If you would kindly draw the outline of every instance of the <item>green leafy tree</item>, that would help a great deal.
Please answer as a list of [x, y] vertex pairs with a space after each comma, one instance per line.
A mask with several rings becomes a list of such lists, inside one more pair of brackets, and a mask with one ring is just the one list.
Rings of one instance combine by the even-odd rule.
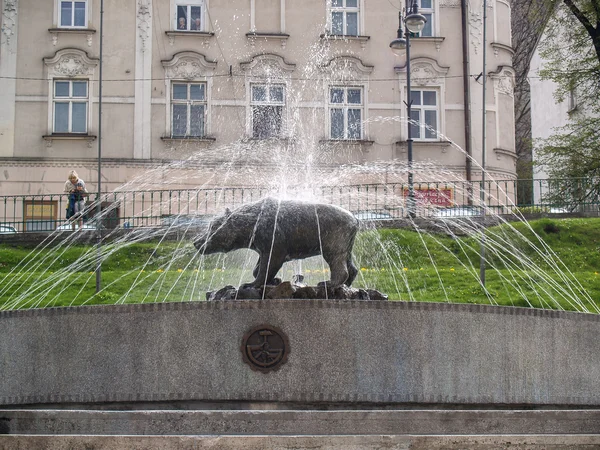
[[544, 165], [550, 178], [565, 180], [555, 182], [553, 188], [547, 198], [554, 203], [574, 210], [583, 203], [597, 200], [600, 193], [600, 116], [597, 111], [600, 104], [600, 0], [553, 0], [555, 11], [547, 26], [546, 36], [541, 43], [541, 56], [547, 61], [540, 72], [542, 78], [554, 81], [558, 87], [555, 93], [557, 101], [568, 101], [570, 110], [568, 124], [555, 130], [554, 136], [540, 142], [537, 149], [538, 158], [537, 163]]

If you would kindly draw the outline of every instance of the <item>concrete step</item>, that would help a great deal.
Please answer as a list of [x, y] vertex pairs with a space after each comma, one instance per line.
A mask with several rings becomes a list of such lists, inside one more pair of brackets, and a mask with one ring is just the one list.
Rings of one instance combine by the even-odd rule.
[[57, 409], [52, 410], [0, 410], [0, 435], [167, 435], [308, 435], [539, 435], [600, 434], [600, 409], [583, 410], [330, 410], [326, 411], [308, 410], [146, 410], [124, 411]]
[[0, 437], [0, 450], [70, 450], [74, 449], [113, 450], [145, 450], [150, 449], [173, 450], [201, 450], [205, 449], [238, 450], [377, 450], [383, 449], [390, 450], [435, 450], [439, 449], [450, 450], [510, 449], [523, 450], [588, 450], [600, 448], [600, 435], [513, 435], [491, 436], [400, 436], [396, 435], [346, 436], [83, 436], [5, 435]]

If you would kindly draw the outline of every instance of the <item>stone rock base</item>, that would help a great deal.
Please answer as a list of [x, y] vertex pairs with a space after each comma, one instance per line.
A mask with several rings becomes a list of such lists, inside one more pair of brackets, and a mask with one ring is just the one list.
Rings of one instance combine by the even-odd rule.
[[274, 285], [267, 285], [259, 288], [243, 285], [237, 289], [233, 286], [229, 285], [215, 291], [206, 292], [206, 301], [233, 300], [288, 299], [324, 299], [347, 300], [376, 300], [383, 301], [388, 300], [388, 296], [374, 289], [361, 289], [349, 287], [344, 285], [334, 288], [321, 284], [317, 286], [308, 286], [299, 282], [289, 282], [285, 281]]

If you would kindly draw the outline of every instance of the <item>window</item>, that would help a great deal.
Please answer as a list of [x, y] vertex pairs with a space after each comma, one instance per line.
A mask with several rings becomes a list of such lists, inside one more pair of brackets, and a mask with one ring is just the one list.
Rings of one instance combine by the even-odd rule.
[[53, 110], [53, 133], [87, 133], [88, 88], [88, 80], [54, 80]]
[[438, 140], [438, 110], [437, 91], [431, 90], [411, 90], [411, 134], [413, 139], [418, 140]]
[[421, 32], [414, 35], [416, 37], [434, 37], [434, 9], [433, 0], [416, 0], [419, 8], [419, 13], [423, 15], [427, 20], [423, 29]]
[[329, 95], [330, 125], [330, 139], [362, 139], [363, 90], [363, 87], [341, 87], [337, 86], [330, 88]]
[[205, 134], [205, 116], [207, 103], [206, 98], [206, 83], [189, 83], [175, 82], [172, 84], [171, 115], [172, 120], [171, 127], [172, 137], [203, 137]]
[[204, 2], [202, 1], [195, 1], [182, 2], [176, 2], [176, 18], [175, 29], [182, 31], [204, 31]]
[[282, 132], [283, 112], [285, 104], [285, 86], [282, 84], [251, 84], [251, 106], [252, 136], [255, 138], [265, 138], [280, 137]]
[[88, 3], [87, 0], [71, 1], [67, 1], [61, 0], [59, 6], [59, 22], [60, 27], [87, 28]]
[[331, 0], [331, 34], [336, 35], [340, 35], [359, 36], [359, 0]]

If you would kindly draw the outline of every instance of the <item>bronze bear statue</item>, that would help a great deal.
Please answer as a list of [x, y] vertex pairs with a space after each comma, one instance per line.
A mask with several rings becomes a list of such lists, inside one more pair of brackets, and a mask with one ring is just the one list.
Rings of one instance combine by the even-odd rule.
[[225, 214], [214, 218], [210, 223], [207, 230], [193, 242], [198, 251], [209, 254], [247, 248], [254, 250], [260, 255], [253, 273], [255, 280], [245, 286], [259, 287], [276, 283], [274, 278], [285, 262], [321, 255], [328, 264], [331, 272], [331, 280], [326, 283], [328, 287], [337, 287], [343, 284], [350, 286], [359, 272], [352, 261], [352, 250], [359, 225], [358, 220], [349, 212], [339, 207], [327, 204], [265, 198], [257, 202], [242, 206], [232, 211], [226, 210]]

